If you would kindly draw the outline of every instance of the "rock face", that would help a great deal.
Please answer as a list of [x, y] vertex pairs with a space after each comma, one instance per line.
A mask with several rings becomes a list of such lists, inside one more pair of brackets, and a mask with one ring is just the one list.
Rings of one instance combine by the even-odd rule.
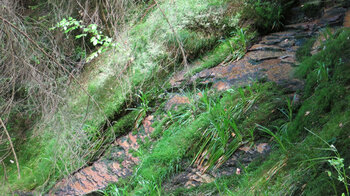
[[62, 180], [56, 184], [54, 188], [50, 191], [49, 195], [84, 195], [107, 187], [108, 183], [118, 182], [119, 178], [124, 178], [132, 174], [133, 168], [139, 161], [139, 159], [131, 154], [131, 150], [137, 150], [139, 147], [138, 141], [143, 141], [155, 130], [151, 126], [153, 120], [153, 116], [148, 116], [142, 121], [143, 129], [141, 129], [135, 134], [132, 132], [125, 136], [118, 138], [102, 158], [97, 161], [92, 165], [81, 169], [70, 177]]
[[[195, 81], [200, 84], [205, 85], [210, 85], [219, 90], [225, 90], [233, 86], [239, 86], [247, 84], [255, 80], [267, 79], [269, 81], [273, 81], [278, 84], [285, 85], [293, 91], [301, 86], [301, 82], [290, 77], [292, 73], [293, 67], [297, 62], [296, 57], [296, 50], [309, 38], [317, 34], [321, 28], [323, 28], [329, 25], [338, 25], [343, 23], [344, 15], [346, 11], [343, 7], [336, 8], [331, 8], [324, 10], [323, 17], [314, 21], [289, 25], [285, 26], [285, 31], [270, 34], [266, 36], [262, 37], [261, 41], [249, 48], [247, 53], [242, 59], [225, 66], [219, 66], [209, 69], [204, 70], [191, 77], [187, 83], [191, 83]], [[184, 82], [185, 78], [181, 75], [186, 73], [182, 72], [171, 79], [171, 82], [174, 86]]]
[[170, 111], [168, 110], [173, 109], [177, 110], [178, 106], [186, 104], [189, 104], [190, 102], [188, 98], [188, 97], [177, 94], [175, 95], [173, 95], [167, 102], [165, 106], [165, 110]]
[[350, 10], [348, 10], [345, 16], [343, 26], [345, 27], [350, 28]]

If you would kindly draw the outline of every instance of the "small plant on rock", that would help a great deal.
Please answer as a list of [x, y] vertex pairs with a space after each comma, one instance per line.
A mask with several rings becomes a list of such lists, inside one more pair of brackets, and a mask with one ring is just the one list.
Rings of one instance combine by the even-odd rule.
[[231, 58], [235, 60], [235, 59], [239, 59], [243, 57], [246, 52], [247, 46], [252, 36], [252, 34], [248, 34], [246, 30], [247, 29], [241, 28], [231, 32], [232, 37], [228, 39], [222, 40], [220, 41], [226, 44], [230, 49], [231, 53]]
[[134, 110], [138, 111], [138, 114], [135, 120], [134, 130], [136, 130], [139, 126], [141, 123], [141, 122], [146, 115], [149, 110], [150, 110], [149, 103], [149, 95], [146, 93], [141, 92], [143, 91], [139, 91], [139, 94], [136, 96], [140, 99], [141, 103], [139, 107], [130, 109], [130, 110]]

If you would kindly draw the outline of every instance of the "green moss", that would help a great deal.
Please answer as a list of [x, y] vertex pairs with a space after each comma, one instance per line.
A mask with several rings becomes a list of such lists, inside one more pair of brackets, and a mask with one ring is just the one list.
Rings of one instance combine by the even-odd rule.
[[[45, 131], [33, 131], [33, 137], [29, 138], [18, 152], [22, 169], [22, 180], [16, 180], [16, 169], [14, 165], [9, 166], [9, 181], [13, 189], [30, 190], [40, 187], [39, 191], [45, 191], [53, 185], [54, 181], [85, 164], [88, 159], [101, 152], [110, 139], [132, 129], [138, 113], [133, 111], [114, 122], [111, 128], [103, 130], [106, 120], [123, 113], [126, 103], [136, 99], [131, 97], [140, 89], [152, 92], [154, 100], [161, 93], [165, 77], [173, 67], [179, 66], [172, 58], [179, 55], [177, 42], [171, 28], [158, 9], [153, 9], [144, 20], [130, 28], [127, 41], [119, 51], [112, 51], [97, 61], [89, 76], [89, 80], [84, 85], [99, 105], [97, 105], [77, 87], [71, 89], [69, 103], [62, 106], [52, 119], [39, 126]], [[340, 33], [339, 37], [334, 37], [321, 54], [303, 60], [298, 72], [300, 77], [307, 79], [306, 90], [304, 97], [306, 99], [290, 129], [290, 137], [295, 141], [299, 141], [301, 136], [306, 137], [308, 133], [304, 131], [304, 126], [313, 126], [321, 129], [333, 117], [345, 121], [335, 114], [345, 112], [350, 98], [346, 97], [349, 71], [343, 64], [338, 63], [340, 57], [345, 59], [348, 48], [346, 40], [349, 34]], [[182, 108], [178, 112], [172, 111], [158, 123], [152, 137], [159, 140], [154, 145], [151, 151], [140, 154], [142, 162], [135, 176], [136, 191], [146, 194], [149, 187], [143, 187], [140, 178], [158, 187], [160, 182], [176, 171], [181, 159], [192, 158], [197, 151], [197, 147], [204, 130], [211, 126], [209, 120], [211, 116], [202, 100], [188, 108]], [[203, 69], [215, 66], [223, 62], [233, 50], [225, 42], [217, 45], [217, 41], [221, 36], [225, 36], [239, 23], [228, 19], [236, 19], [236, 12], [225, 14], [218, 24], [210, 23], [211, 28], [217, 28], [232, 22], [229, 28], [218, 32], [211, 32], [206, 29], [201, 29], [188, 23], [204, 13], [209, 13], [202, 18], [211, 20], [210, 12], [214, 6], [225, 9], [228, 1], [220, 0], [210, 1], [181, 0], [162, 2], [160, 6], [165, 12], [171, 24], [178, 35], [191, 61], [204, 54], [216, 45], [215, 49], [200, 61], [200, 67], [194, 68], [190, 74], [196, 73]], [[255, 122], [269, 126], [280, 125], [281, 114], [272, 111], [285, 106], [277, 89], [269, 84], [254, 87], [254, 94], [261, 95], [239, 119], [238, 126], [248, 138], [248, 131], [255, 127]], [[264, 32], [279, 27], [283, 18], [281, 4], [268, 1], [260, 1], [254, 4], [252, 17], [258, 16], [256, 26]], [[238, 91], [214, 94], [211, 100], [221, 102], [222, 106], [233, 107], [242, 96]], [[278, 151], [257, 171], [250, 170], [256, 181], [278, 161], [278, 156], [282, 154]], [[317, 71], [317, 62], [324, 62], [330, 70], [328, 79], [321, 83]], [[275, 188], [283, 184], [283, 177], [289, 177], [286, 170], [277, 176], [270, 192], [281, 193]], [[241, 186], [237, 192], [247, 190], [249, 178], [245, 175]], [[309, 55], [310, 42], [300, 52], [300, 57]], [[219, 184], [237, 183], [237, 178], [221, 182], [217, 180]], [[329, 130], [336, 130], [337, 120], [329, 125]], [[336, 142], [345, 146], [347, 139], [343, 138]], [[214, 189], [214, 184], [206, 185], [208, 190]], [[145, 142], [143, 148], [148, 150], [150, 143]], [[249, 88], [242, 91], [249, 97]], [[220, 118], [221, 109], [215, 117]], [[312, 112], [305, 118], [306, 111]], [[295, 181], [291, 181], [283, 186], [290, 185]], [[256, 133], [260, 138], [266, 135]], [[222, 193], [223, 189], [219, 188], [217, 192]], [[324, 182], [323, 176], [319, 182]], [[303, 171], [298, 167], [296, 171]], [[10, 157], [5, 161], [9, 162]]]
[[[324, 50], [323, 50], [309, 58], [305, 59], [299, 66], [298, 70], [297, 71], [297, 76], [303, 77], [304, 78], [313, 71], [317, 68], [317, 62], [322, 62], [326, 64], [328, 68], [332, 68], [339, 63], [340, 58], [347, 59], [345, 52], [349, 50], [350, 46], [349, 42], [347, 41], [349, 36], [349, 31], [345, 31], [341, 32], [341, 30], [333, 34], [323, 45]], [[315, 80], [314, 78], [311, 79]]]
[[[174, 171], [180, 160], [185, 156], [187, 149], [191, 146], [193, 142], [199, 139], [200, 135], [199, 129], [201, 130], [208, 125], [207, 116], [203, 115], [195, 120], [188, 126], [186, 128], [176, 127], [167, 130], [163, 137], [154, 147], [151, 154], [147, 154], [142, 160], [141, 166], [138, 170], [137, 175], [143, 179], [148, 181], [159, 180], [163, 179]], [[149, 190], [145, 190], [144, 189], [145, 193]]]
[[135, 122], [138, 115], [138, 111], [132, 111], [127, 114], [123, 116], [115, 122], [114, 123], [111, 128], [114, 133], [117, 136], [124, 134], [133, 130], [135, 126]]
[[163, 117], [160, 121], [156, 121], [152, 126], [154, 127], [154, 130], [151, 135], [151, 138], [155, 139], [159, 139], [163, 134], [163, 132], [166, 128], [166, 124], [170, 121], [170, 118]]
[[[186, 51], [187, 59], [188, 60], [190, 61], [196, 58], [200, 55], [207, 51], [209, 51], [217, 42], [218, 38], [214, 35], [211, 36], [205, 35], [199, 32], [196, 32], [185, 29], [183, 29], [177, 33], [177, 35], [185, 51]], [[176, 38], [175, 35], [171, 34], [169, 38], [165, 39], [170, 41], [167, 43], [169, 50], [173, 51], [174, 55], [178, 53], [176, 51], [179, 46]], [[182, 58], [180, 55], [179, 58], [181, 57]]]
[[189, 70], [187, 74], [186, 72], [186, 76], [191, 76], [196, 74], [205, 69], [208, 69], [216, 66], [223, 62], [224, 62], [225, 59], [230, 55], [231, 51], [230, 47], [227, 44], [221, 43], [212, 51], [207, 54], [199, 60], [198, 60], [193, 63], [194, 65], [194, 67]]

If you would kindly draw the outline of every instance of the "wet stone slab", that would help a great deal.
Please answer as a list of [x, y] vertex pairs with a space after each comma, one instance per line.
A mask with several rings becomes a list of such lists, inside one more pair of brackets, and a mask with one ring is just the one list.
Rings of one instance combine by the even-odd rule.
[[179, 187], [191, 188], [192, 187], [198, 186], [204, 183], [209, 183], [213, 182], [216, 178], [225, 176], [236, 175], [241, 175], [243, 172], [243, 168], [253, 161], [258, 159], [262, 159], [268, 155], [271, 151], [271, 146], [267, 143], [257, 143], [256, 145], [250, 146], [243, 146], [238, 149], [226, 162], [217, 169], [204, 173], [202, 172], [202, 168], [198, 166], [185, 167], [185, 169], [177, 174], [173, 177], [167, 182], [163, 186], [166, 191], [173, 190]]
[[147, 116], [142, 122], [142, 128], [136, 133], [130, 132], [128, 135], [117, 138], [115, 142], [105, 154], [98, 160], [91, 165], [83, 168], [70, 176], [59, 181], [50, 192], [49, 195], [84, 195], [102, 189], [106, 188], [108, 184], [118, 182], [118, 180], [132, 175], [134, 166], [139, 163], [139, 159], [130, 153], [133, 150], [137, 150], [139, 147], [138, 141], [144, 141], [146, 137], [150, 136], [154, 129], [151, 125], [153, 121], [153, 116]]

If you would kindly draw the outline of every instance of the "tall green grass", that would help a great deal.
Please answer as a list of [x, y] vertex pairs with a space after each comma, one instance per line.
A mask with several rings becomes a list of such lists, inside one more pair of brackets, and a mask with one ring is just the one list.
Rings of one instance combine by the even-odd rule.
[[[350, 141], [348, 131], [350, 127], [350, 114], [349, 110], [350, 92], [348, 87], [350, 83], [350, 60], [347, 55], [350, 51], [350, 31], [342, 29], [332, 35], [332, 39], [325, 41], [323, 45], [324, 49], [314, 56], [306, 56], [298, 68], [297, 74], [306, 79], [306, 87], [303, 91], [303, 100], [297, 108], [292, 107], [292, 101], [287, 101], [282, 105], [274, 105], [269, 101], [269, 105], [283, 115], [263, 119], [264, 127], [260, 126], [260, 136], [276, 139], [279, 145], [275, 146], [274, 151], [267, 157], [254, 161], [245, 169], [243, 174], [218, 178], [212, 183], [189, 189], [180, 188], [170, 193], [170, 195], [196, 195], [205, 194], [242, 195], [349, 195], [349, 175], [350, 157], [348, 152]], [[328, 80], [319, 80], [317, 63], [325, 64], [328, 69]], [[253, 122], [259, 124], [258, 116], [249, 116]], [[278, 129], [272, 129], [275, 125]], [[259, 103], [268, 103], [264, 101]]]
[[[349, 145], [348, 128], [350, 91], [348, 87], [350, 80], [349, 74], [350, 70], [349, 64], [350, 60], [347, 55], [350, 51], [350, 31], [342, 29], [329, 36], [322, 46], [323, 50], [311, 57], [307, 52], [303, 52], [302, 61], [297, 70], [297, 75], [307, 80], [303, 94], [303, 101], [295, 116], [290, 109], [284, 111], [286, 117], [284, 121], [289, 124], [286, 128], [273, 130], [269, 128], [261, 127], [264, 131], [268, 131], [268, 136], [275, 138], [279, 144], [280, 148], [275, 150], [263, 163], [257, 161], [248, 166], [246, 173], [239, 177], [233, 176], [226, 180], [221, 181], [217, 180], [215, 187], [224, 188], [226, 183], [232, 180], [237, 183], [224, 193], [228, 195], [319, 195], [348, 195], [348, 182], [350, 159], [348, 152]], [[211, 190], [215, 190], [214, 185], [208, 186], [204, 185], [185, 192], [189, 194], [202, 193]], [[283, 141], [281, 136], [288, 139]], [[292, 104], [288, 103], [287, 108]]]
[[[278, 98], [279, 94], [276, 88], [273, 84], [269, 83], [261, 84], [255, 83], [247, 88], [242, 88], [232, 89], [223, 93], [219, 93], [209, 90], [201, 91], [201, 98], [196, 94], [193, 95], [189, 94], [191, 102], [189, 106], [185, 106], [181, 108], [167, 112], [167, 117], [160, 112], [160, 117], [167, 120], [161, 120], [155, 125], [158, 141], [152, 145], [152, 150], [140, 155], [141, 161], [140, 165], [135, 169], [135, 173], [127, 187], [129, 192], [142, 195], [151, 193], [162, 188], [155, 189], [154, 186], [146, 186], [146, 184], [151, 184], [159, 186], [173, 174], [181, 169], [181, 161], [185, 159], [195, 160], [199, 157], [203, 156], [204, 151], [210, 157], [205, 166], [209, 169], [214, 169], [224, 162], [244, 142], [249, 142], [251, 139], [251, 129], [255, 129], [255, 121], [265, 125], [265, 120], [281, 113], [271, 113], [272, 108], [282, 104]], [[124, 188], [121, 184], [119, 188]], [[260, 137], [258, 133], [256, 136]]]

